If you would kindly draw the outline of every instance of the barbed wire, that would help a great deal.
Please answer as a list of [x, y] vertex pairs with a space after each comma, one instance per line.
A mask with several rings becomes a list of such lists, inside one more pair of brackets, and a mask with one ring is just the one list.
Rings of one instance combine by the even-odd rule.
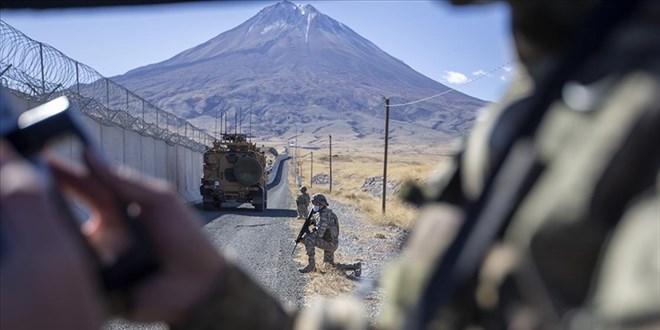
[[213, 141], [214, 137], [185, 120], [154, 105], [125, 88], [100, 74], [92, 68], [69, 57], [53, 47], [32, 39], [0, 19], [0, 83], [11, 92], [37, 105], [63, 95], [69, 98], [74, 110], [81, 112], [107, 126], [116, 126], [165, 141], [169, 144], [177, 144], [201, 151]]

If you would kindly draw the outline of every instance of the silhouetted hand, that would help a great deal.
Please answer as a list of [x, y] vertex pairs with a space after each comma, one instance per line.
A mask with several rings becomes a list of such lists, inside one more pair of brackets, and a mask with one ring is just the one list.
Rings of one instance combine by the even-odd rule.
[[60, 213], [49, 192], [46, 177], [38, 172], [34, 166], [18, 156], [8, 144], [0, 140], [0, 218], [2, 230], [2, 249], [0, 255], [0, 329], [99, 329], [102, 323], [102, 303], [97, 289], [91, 262], [76, 243], [75, 235], [65, 226], [64, 215]]
[[93, 212], [84, 231], [96, 249], [102, 253], [106, 259], [111, 258], [126, 236], [115, 206], [117, 197], [130, 204], [130, 211], [145, 229], [155, 251], [163, 266], [161, 271], [138, 285], [131, 294], [134, 308], [129, 318], [139, 321], [156, 321], [177, 322], [183, 319], [192, 306], [199, 302], [218, 279], [224, 261], [207, 239], [200, 229], [200, 222], [192, 211], [185, 207], [176, 194], [166, 182], [150, 178], [140, 177], [140, 174], [126, 171], [115, 173], [99, 161], [92, 152], [86, 151], [85, 156], [92, 173], [80, 168], [74, 168], [52, 159], [48, 161], [54, 174], [65, 188], [85, 201]]

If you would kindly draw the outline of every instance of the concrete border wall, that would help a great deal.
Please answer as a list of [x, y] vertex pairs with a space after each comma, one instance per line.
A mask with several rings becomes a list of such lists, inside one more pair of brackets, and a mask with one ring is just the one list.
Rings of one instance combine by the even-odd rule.
[[164, 141], [141, 135], [135, 132], [118, 127], [110, 127], [98, 124], [91, 118], [87, 117], [85, 123], [94, 136], [98, 135], [100, 139], [99, 143], [102, 152], [112, 164], [126, 166], [141, 173], [146, 176], [151, 176], [163, 179], [169, 182], [185, 202], [197, 202], [201, 200], [197, 183], [201, 177], [202, 153], [180, 145], [169, 145]]
[[153, 142], [155, 147], [154, 149], [155, 153], [154, 154], [154, 163], [156, 164], [154, 167], [155, 176], [160, 179], [167, 180], [168, 166], [160, 166], [157, 164], [167, 164], [167, 145], [165, 141], [161, 140], [157, 140]]
[[[78, 112], [74, 112], [92, 140], [100, 149], [106, 160], [115, 166], [126, 166], [147, 176], [152, 176], [168, 181], [185, 202], [197, 202], [201, 200], [199, 192], [199, 184], [202, 173], [202, 153], [181, 145], [169, 145], [163, 140], [141, 135], [137, 132], [114, 126], [107, 126], [84, 114]], [[80, 147], [73, 142], [69, 141], [61, 143], [54, 147], [55, 153], [69, 160], [80, 161]], [[18, 109], [18, 113], [27, 110], [30, 105], [28, 101], [12, 95], [11, 101]], [[72, 104], [74, 110], [76, 105]]]
[[114, 165], [119, 166], [124, 165], [124, 151], [125, 145], [123, 129], [118, 127], [110, 127], [101, 125], [101, 139], [99, 144], [101, 151], [105, 156], [107, 161]]
[[156, 152], [156, 142], [153, 138], [149, 137], [140, 136], [141, 142], [141, 153], [142, 157], [141, 162], [141, 173], [146, 176], [150, 176], [154, 177], [157, 175], [155, 166], [156, 166], [155, 158]]

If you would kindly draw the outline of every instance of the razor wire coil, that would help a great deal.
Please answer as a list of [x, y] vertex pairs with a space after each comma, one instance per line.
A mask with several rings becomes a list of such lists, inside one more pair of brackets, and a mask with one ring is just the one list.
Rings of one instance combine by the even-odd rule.
[[178, 144], [200, 152], [212, 143], [214, 137], [183, 119], [156, 106], [120, 85], [105, 77], [92, 68], [69, 57], [53, 47], [32, 39], [0, 19], [0, 83], [11, 92], [37, 105], [41, 104], [63, 95], [68, 97], [74, 110], [85, 114], [106, 126], [116, 126], [164, 141], [171, 145]]

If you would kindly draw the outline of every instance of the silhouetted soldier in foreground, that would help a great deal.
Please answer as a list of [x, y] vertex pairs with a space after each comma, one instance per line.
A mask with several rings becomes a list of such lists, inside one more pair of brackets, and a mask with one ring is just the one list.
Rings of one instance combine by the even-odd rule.
[[[375, 326], [382, 329], [539, 328], [595, 329], [660, 328], [660, 264], [659, 187], [660, 151], [660, 1], [511, 1], [513, 33], [521, 64], [518, 78], [502, 102], [490, 106], [468, 137], [466, 147], [448, 170], [423, 188], [411, 189], [408, 198], [421, 206], [421, 213], [406, 246], [404, 257], [392, 264], [381, 280], [387, 299]], [[369, 326], [363, 306], [357, 299], [327, 300], [297, 313], [288, 312], [236, 266], [219, 256], [197, 228], [194, 216], [177, 203], [175, 195], [161, 183], [116, 175], [97, 163], [96, 170], [123, 197], [140, 205], [140, 216], [166, 265], [161, 273], [134, 290], [131, 319], [167, 321], [174, 329], [364, 329]], [[30, 165], [17, 158], [5, 144], [0, 145], [0, 204], [4, 236], [12, 238], [9, 251], [3, 246], [0, 325], [4, 329], [83, 329], [101, 327], [101, 297], [93, 291], [88, 267], [75, 257], [77, 252], [56, 224], [47, 193], [34, 179]], [[100, 186], [90, 192], [95, 180], [52, 163], [59, 180], [90, 199], [95, 210], [102, 211], [108, 197]], [[112, 216], [99, 211], [100, 223], [112, 223]], [[35, 270], [57, 277], [36, 276]], [[53, 218], [42, 223], [33, 220], [42, 217]], [[104, 226], [99, 226], [95, 234], [103, 234]]]

